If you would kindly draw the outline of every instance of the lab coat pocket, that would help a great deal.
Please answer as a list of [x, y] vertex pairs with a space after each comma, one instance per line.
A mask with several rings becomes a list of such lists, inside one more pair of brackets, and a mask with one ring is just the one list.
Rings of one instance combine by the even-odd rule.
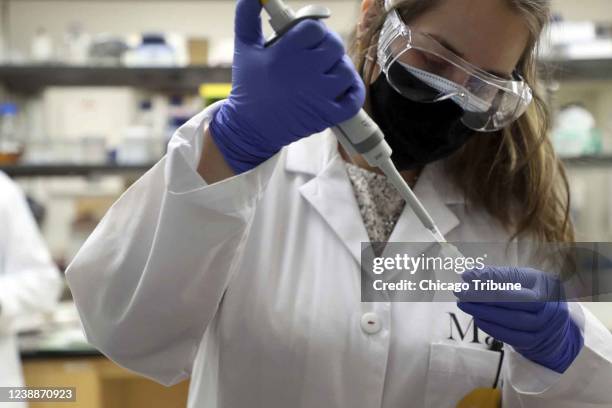
[[495, 379], [501, 353], [456, 343], [442, 342], [430, 344], [430, 355], [425, 400], [425, 408], [455, 408], [461, 399], [476, 388], [483, 387], [492, 387]]

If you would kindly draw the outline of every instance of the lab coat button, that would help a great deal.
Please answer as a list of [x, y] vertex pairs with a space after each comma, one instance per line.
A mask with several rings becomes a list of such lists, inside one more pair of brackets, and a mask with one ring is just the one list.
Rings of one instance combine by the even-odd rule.
[[370, 334], [375, 334], [379, 332], [381, 328], [381, 324], [380, 317], [375, 313], [370, 312], [364, 314], [361, 319], [361, 327], [364, 332]]

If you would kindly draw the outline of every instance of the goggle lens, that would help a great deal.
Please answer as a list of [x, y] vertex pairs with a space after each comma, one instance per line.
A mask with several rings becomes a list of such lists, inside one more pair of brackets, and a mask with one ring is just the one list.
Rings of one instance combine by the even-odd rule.
[[[531, 100], [529, 89], [523, 89], [528, 95], [521, 97], [517, 94], [506, 92], [493, 86], [483, 86], [472, 81], [465, 80], [461, 83], [452, 80], [448, 77], [460, 79], [461, 75], [458, 70], [442, 64], [437, 65], [437, 73], [431, 73], [431, 58], [425, 58], [426, 52], [421, 50], [409, 49], [402, 53], [402, 58], [398, 58], [389, 65], [386, 73], [388, 81], [394, 89], [405, 97], [417, 102], [432, 103], [450, 99], [464, 110], [463, 123], [471, 129], [482, 132], [489, 132], [502, 129], [514, 121], [523, 114]], [[463, 78], [470, 78], [464, 74]]]
[[391, 10], [379, 37], [378, 61], [390, 84], [402, 95], [416, 102], [431, 103], [449, 99], [458, 104], [464, 111], [463, 121], [465, 125], [474, 130], [484, 132], [500, 130], [519, 118], [526, 110], [532, 99], [531, 88], [521, 79], [505, 79], [489, 74], [470, 64], [444, 47], [429, 35], [411, 31], [409, 27], [403, 23], [396, 10]]

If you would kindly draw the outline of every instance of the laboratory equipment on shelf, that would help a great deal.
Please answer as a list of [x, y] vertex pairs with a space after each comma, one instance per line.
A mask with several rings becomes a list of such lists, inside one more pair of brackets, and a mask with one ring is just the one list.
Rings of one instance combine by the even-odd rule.
[[34, 37], [31, 43], [31, 58], [33, 62], [40, 63], [48, 63], [52, 61], [54, 57], [54, 45], [51, 37], [48, 33], [44, 28], [40, 27], [36, 32]]
[[597, 126], [595, 118], [592, 113], [579, 103], [572, 103], [562, 108], [556, 116], [552, 132], [553, 143], [557, 154], [562, 157], [576, 157], [597, 155], [601, 154], [603, 149], [602, 132]]
[[22, 155], [24, 150], [24, 144], [18, 132], [17, 122], [18, 110], [17, 104], [9, 103], [0, 104], [0, 165], [12, 165], [17, 163]]
[[81, 24], [77, 22], [73, 22], [68, 25], [64, 34], [64, 38], [62, 58], [63, 62], [72, 65], [87, 65], [89, 58], [89, 49], [91, 41], [90, 37], [84, 30]]
[[163, 143], [161, 135], [156, 132], [154, 122], [154, 117], [152, 109], [152, 104], [150, 100], [144, 100], [140, 104], [134, 123], [126, 128], [122, 133], [122, 140], [117, 149], [117, 155], [116, 159], [119, 164], [126, 165], [139, 165], [151, 163], [159, 159], [163, 154]]
[[178, 129], [180, 127], [189, 121], [201, 108], [200, 104], [197, 101], [194, 103], [181, 96], [175, 95], [170, 97], [169, 101], [167, 126], [165, 132], [165, 144], [167, 144], [172, 136]]
[[124, 39], [118, 36], [102, 33], [103, 34], [98, 34], [93, 37], [89, 49], [89, 61], [92, 65], [109, 66], [117, 66], [121, 65], [123, 55], [129, 48]]
[[163, 34], [148, 33], [142, 35], [142, 41], [140, 45], [134, 49], [127, 51], [123, 57], [123, 64], [129, 67], [170, 67], [177, 66], [177, 55], [173, 47], [168, 44]]
[[210, 106], [214, 103], [227, 98], [230, 94], [231, 90], [231, 83], [208, 83], [200, 86], [199, 90], [199, 94], [205, 107]]

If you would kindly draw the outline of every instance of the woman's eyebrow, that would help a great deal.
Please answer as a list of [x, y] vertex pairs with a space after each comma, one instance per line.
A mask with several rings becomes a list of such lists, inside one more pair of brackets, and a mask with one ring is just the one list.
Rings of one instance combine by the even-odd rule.
[[[428, 35], [434, 39], [444, 47], [455, 54], [463, 59], [466, 59], [464, 54], [458, 50], [442, 38], [434, 34], [428, 33]], [[507, 79], [511, 79], [511, 74], [503, 73], [499, 71], [493, 70], [487, 70], [483, 69], [484, 71], [489, 73], [500, 78]]]

